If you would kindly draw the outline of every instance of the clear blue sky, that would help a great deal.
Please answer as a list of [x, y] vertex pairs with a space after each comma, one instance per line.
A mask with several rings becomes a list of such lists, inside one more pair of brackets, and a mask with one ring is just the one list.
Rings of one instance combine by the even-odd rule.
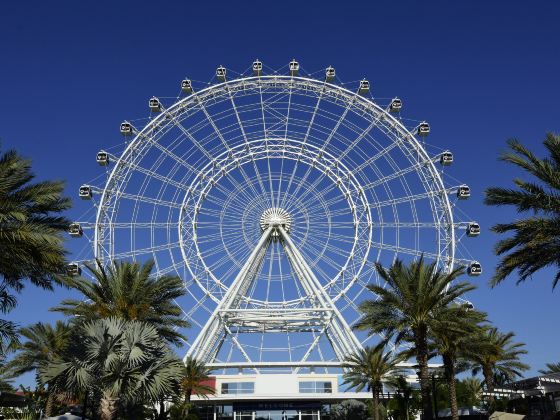
[[[210, 80], [218, 64], [242, 71], [256, 58], [277, 69], [296, 56], [306, 70], [315, 71], [333, 64], [342, 80], [353, 81], [366, 76], [372, 82], [376, 97], [402, 97], [407, 117], [429, 120], [432, 128], [430, 143], [453, 150], [456, 161], [449, 173], [472, 186], [472, 199], [460, 206], [472, 219], [480, 221], [484, 234], [469, 243], [470, 252], [483, 263], [484, 274], [475, 281], [479, 288], [470, 297], [477, 307], [488, 312], [498, 328], [515, 331], [519, 340], [526, 342], [532, 374], [549, 362], [560, 361], [560, 335], [558, 329], [560, 290], [551, 292], [551, 272], [541, 272], [531, 281], [517, 287], [514, 278], [493, 290], [486, 285], [497, 260], [491, 252], [497, 237], [487, 230], [492, 224], [512, 219], [516, 214], [506, 209], [487, 208], [482, 203], [484, 189], [490, 185], [508, 185], [519, 173], [496, 160], [507, 138], [516, 136], [540, 154], [545, 131], [560, 132], [560, 77], [560, 35], [558, 24], [560, 3], [552, 1], [438, 1], [358, 2], [349, 0], [337, 2], [320, 1], [282, 2], [245, 1], [165, 2], [122, 1], [116, 2], [3, 2], [0, 8], [0, 136], [3, 149], [14, 148], [32, 159], [38, 177], [67, 179], [67, 193], [75, 199], [78, 186], [102, 174], [93, 157], [99, 149], [121, 141], [117, 125], [124, 119], [146, 116], [146, 100], [153, 95], [176, 96], [179, 81], [186, 75], [198, 80]], [[47, 309], [71, 293], [60, 288], [51, 294], [28, 286], [20, 296], [20, 306], [7, 316], [23, 325], [57, 318]], [[79, 219], [89, 205], [76, 199], [69, 217]], [[69, 243], [75, 251], [85, 244]], [[29, 375], [23, 382], [32, 383]]]

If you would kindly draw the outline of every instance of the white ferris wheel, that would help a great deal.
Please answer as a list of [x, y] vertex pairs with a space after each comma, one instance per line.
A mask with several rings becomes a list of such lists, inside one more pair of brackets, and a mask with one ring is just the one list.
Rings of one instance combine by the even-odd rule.
[[[82, 185], [79, 197], [95, 202], [95, 222], [72, 224], [70, 235], [87, 235], [92, 242], [94, 257], [106, 262], [117, 259], [155, 260], [156, 275], [173, 273], [185, 280], [186, 297], [179, 302], [190, 323], [188, 353], [215, 368], [249, 368], [256, 371], [313, 369], [339, 366], [344, 357], [374, 337], [357, 336], [351, 328], [359, 318], [358, 303], [373, 296], [364, 286], [379, 282], [373, 263], [391, 264], [396, 258], [409, 260], [423, 255], [446, 271], [461, 263], [470, 275], [481, 274], [480, 263], [455, 255], [459, 239], [481, 233], [477, 222], [457, 220], [456, 205], [471, 194], [468, 185], [445, 183], [442, 171], [454, 161], [449, 150], [430, 151], [424, 140], [430, 131], [429, 123], [401, 118], [401, 99], [374, 99], [368, 80], [345, 84], [339, 81], [332, 66], [315, 74], [306, 74], [295, 59], [284, 69], [268, 71], [258, 59], [246, 72], [239, 74], [220, 66], [211, 84], [182, 80], [179, 97], [168, 99], [149, 98], [149, 119], [142, 121], [124, 121], [119, 128], [126, 140], [120, 151], [99, 151], [96, 162], [108, 168], [104, 186]], [[80, 272], [79, 263], [70, 264], [70, 272]]]

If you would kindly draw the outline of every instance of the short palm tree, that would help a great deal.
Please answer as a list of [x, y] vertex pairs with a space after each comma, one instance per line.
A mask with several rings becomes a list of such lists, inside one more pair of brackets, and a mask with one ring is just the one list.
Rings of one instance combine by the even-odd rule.
[[457, 366], [460, 359], [469, 357], [480, 353], [485, 350], [484, 344], [474, 339], [475, 334], [480, 334], [480, 324], [486, 320], [486, 314], [478, 311], [465, 309], [463, 305], [453, 305], [441, 311], [436, 322], [433, 323], [430, 333], [430, 344], [442, 358], [444, 375], [445, 380], [448, 390], [451, 409], [451, 415], [453, 420], [459, 420], [457, 397], [456, 380]]
[[423, 257], [406, 265], [397, 259], [389, 269], [385, 269], [381, 264], [377, 263], [376, 268], [382, 280], [386, 281], [386, 286], [368, 285], [368, 289], [377, 295], [379, 299], [363, 301], [360, 305], [360, 309], [363, 315], [355, 328], [367, 330], [376, 333], [384, 333], [388, 337], [394, 337], [397, 343], [406, 340], [414, 342], [414, 351], [418, 365], [424, 418], [428, 419], [432, 418], [432, 411], [428, 366], [429, 351], [428, 346], [428, 337], [433, 324], [438, 318], [438, 313], [468, 291], [475, 287], [466, 282], [452, 283], [464, 272], [460, 267], [448, 273], [436, 267], [436, 263], [425, 264]]
[[545, 365], [547, 369], [539, 370], [540, 373], [545, 374], [560, 373], [560, 362], [558, 363], [548, 363]]
[[[38, 369], [61, 356], [69, 344], [72, 330], [65, 322], [57, 321], [54, 327], [50, 324], [38, 323], [26, 328], [21, 329], [20, 334], [27, 340], [17, 345], [15, 357], [9, 362], [7, 366], [14, 376], [18, 376], [28, 372], [35, 371], [38, 375]], [[46, 408], [46, 415], [51, 417], [54, 404], [55, 393], [49, 391]]]
[[211, 378], [210, 377], [211, 370], [204, 363], [189, 356], [184, 362], [179, 382], [180, 392], [183, 398], [184, 407], [183, 411], [185, 418], [188, 414], [190, 407], [191, 398], [193, 394], [204, 395], [211, 395], [216, 392], [214, 388], [204, 382]]
[[514, 235], [498, 242], [495, 249], [497, 255], [503, 256], [492, 279], [492, 285], [498, 284], [516, 270], [519, 275], [517, 283], [523, 282], [537, 271], [548, 266], [557, 267], [552, 284], [554, 289], [560, 279], [560, 136], [548, 133], [543, 143], [550, 156], [541, 160], [515, 139], [508, 140], [508, 144], [511, 150], [501, 156], [502, 160], [522, 168], [537, 181], [514, 180], [515, 188], [492, 187], [486, 190], [485, 204], [498, 206], [511, 205], [520, 213], [530, 212], [533, 214], [509, 223], [499, 223], [491, 229], [499, 234], [510, 233]]
[[[57, 276], [65, 271], [65, 251], [63, 246], [64, 234], [70, 222], [59, 214], [70, 207], [70, 200], [62, 196], [64, 186], [62, 182], [45, 181], [33, 183], [34, 175], [31, 171], [31, 163], [12, 150], [0, 155], [0, 311], [6, 313], [15, 306], [16, 300], [8, 289], [21, 290], [25, 279], [29, 279], [33, 284], [48, 289], [52, 289], [52, 283], [58, 281]], [[2, 350], [6, 350], [4, 343], [17, 342], [16, 326], [11, 322], [0, 320], [0, 337], [2, 337]]]
[[180, 327], [188, 327], [189, 323], [182, 319], [182, 310], [174, 300], [185, 293], [184, 285], [181, 279], [176, 276], [164, 275], [157, 278], [151, 275], [155, 262], [150, 261], [142, 265], [136, 262], [116, 261], [105, 268], [98, 260], [95, 265], [85, 264], [89, 271], [93, 274], [95, 281], [80, 277], [66, 279], [66, 285], [77, 290], [82, 293], [87, 301], [70, 299], [61, 301], [61, 305], [51, 309], [69, 316], [75, 316], [75, 320], [86, 321], [100, 318], [117, 317], [127, 320], [143, 321], [155, 326], [162, 337], [174, 344], [180, 344], [184, 338], [175, 328]]
[[374, 347], [367, 347], [347, 357], [343, 366], [348, 370], [343, 374], [344, 384], [348, 384], [359, 391], [365, 388], [372, 393], [372, 402], [373, 416], [374, 420], [380, 420], [379, 405], [379, 395], [382, 390], [382, 380], [399, 373], [398, 363], [403, 361], [403, 357], [389, 352], [385, 352], [385, 343], [381, 343]]
[[478, 406], [480, 403], [482, 395], [482, 382], [479, 378], [473, 377], [467, 377], [462, 380], [466, 393], [465, 397], [467, 406]]
[[415, 415], [418, 410], [419, 404], [418, 393], [407, 379], [404, 375], [390, 376], [386, 383], [394, 391], [394, 395], [390, 402], [388, 407], [391, 408], [390, 413], [390, 417], [395, 420], [408, 420], [415, 417]]
[[170, 351], [153, 326], [144, 322], [123, 320], [118, 318], [109, 318], [86, 322], [78, 327], [71, 344], [61, 356], [39, 368], [39, 378], [42, 383], [51, 386], [59, 391], [74, 395], [86, 391], [92, 391], [101, 394], [100, 409], [102, 420], [110, 420], [114, 419], [120, 407], [138, 407], [145, 403], [154, 403], [166, 395], [171, 393], [181, 372], [181, 363]]
[[471, 355], [467, 358], [471, 361], [473, 375], [482, 372], [487, 390], [492, 390], [494, 386], [494, 375], [498, 374], [502, 376], [504, 380], [509, 381], [522, 376], [522, 371], [527, 370], [529, 366], [521, 362], [519, 357], [528, 351], [524, 349], [525, 343], [517, 343], [513, 341], [515, 335], [513, 332], [503, 333], [494, 327], [488, 327], [472, 338], [485, 350]]

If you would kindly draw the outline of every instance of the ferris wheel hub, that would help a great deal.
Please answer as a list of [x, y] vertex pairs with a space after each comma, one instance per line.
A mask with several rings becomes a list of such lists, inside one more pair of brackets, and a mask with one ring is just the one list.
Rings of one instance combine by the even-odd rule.
[[[266, 231], [270, 227], [274, 228], [281, 226], [289, 234], [291, 229], [292, 223], [292, 218], [290, 214], [284, 209], [279, 207], [271, 207], [266, 210], [261, 216], [260, 221], [260, 225], [262, 232]], [[272, 237], [278, 237], [279, 233], [276, 228], [272, 232]]]

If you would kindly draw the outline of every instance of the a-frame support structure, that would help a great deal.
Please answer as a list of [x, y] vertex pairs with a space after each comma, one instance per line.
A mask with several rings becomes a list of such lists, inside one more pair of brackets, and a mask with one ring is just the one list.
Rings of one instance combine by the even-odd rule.
[[[187, 357], [193, 357], [212, 367], [224, 341], [228, 335], [248, 363], [258, 372], [250, 357], [232, 332], [233, 329], [247, 333], [254, 332], [274, 332], [294, 331], [298, 332], [319, 331], [305, 354], [300, 360], [286, 361], [282, 366], [291, 368], [295, 372], [304, 366], [322, 337], [327, 337], [337, 359], [329, 364], [341, 366], [346, 356], [362, 348], [361, 344], [295, 245], [289, 234], [290, 220], [285, 220], [286, 211], [279, 209], [261, 221], [262, 235], [225, 295], [216, 308], [187, 353]], [[252, 308], [242, 307], [243, 300], [261, 269], [269, 247], [272, 241], [280, 241], [290, 264], [308, 299], [308, 307], [283, 307], [278, 303], [262, 308]]]

